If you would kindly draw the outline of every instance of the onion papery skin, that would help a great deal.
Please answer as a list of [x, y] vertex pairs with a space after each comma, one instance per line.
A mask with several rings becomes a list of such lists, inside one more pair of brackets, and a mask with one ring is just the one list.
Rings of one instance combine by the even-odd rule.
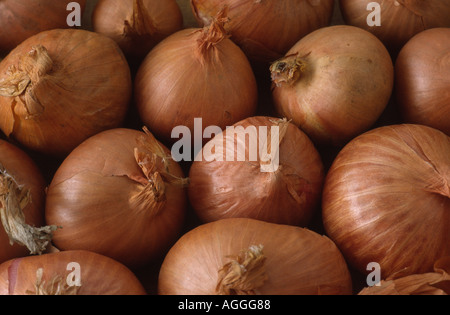
[[[67, 0], [3, 0], [0, 4], [0, 28], [3, 32], [0, 32], [0, 52], [9, 52], [28, 38], [46, 30], [70, 28], [67, 22], [68, 15], [71, 13], [67, 9], [69, 3], [74, 2]], [[80, 5], [81, 13], [85, 12], [86, 0], [77, 0], [76, 2]]]
[[[116, 43], [108, 37], [86, 30], [56, 29], [40, 33], [24, 41], [0, 63], [0, 128], [9, 137], [15, 140], [28, 149], [51, 156], [64, 157], [78, 145], [92, 135], [105, 130], [120, 127], [124, 120], [131, 101], [132, 85], [130, 68], [122, 52]], [[27, 85], [20, 86], [15, 80], [18, 75], [21, 79], [29, 81]]]
[[43, 275], [42, 281], [44, 287], [50, 285], [53, 280], [57, 277], [61, 277], [63, 282], [62, 285], [65, 285], [67, 280], [74, 280], [71, 275], [72, 272], [80, 271], [79, 278], [81, 283], [75, 295], [147, 295], [147, 294], [142, 284], [132, 271], [122, 264], [110, 258], [88, 251], [64, 251], [37, 256], [34, 256], [16, 259], [8, 261], [0, 265], [0, 295], [38, 295], [35, 286], [37, 278], [36, 274], [39, 269], [42, 269]]
[[[266, 116], [257, 116], [248, 118], [234, 125], [235, 131], [226, 130], [221, 134], [217, 135], [206, 145], [201, 153], [202, 158], [193, 162], [189, 172], [190, 184], [188, 188], [189, 200], [197, 215], [204, 223], [227, 218], [247, 217], [274, 223], [307, 226], [318, 209], [325, 174], [323, 164], [319, 153], [312, 142], [304, 132], [288, 121]], [[279, 147], [267, 152], [274, 158], [270, 161], [262, 156], [266, 151], [262, 148], [264, 141], [257, 141], [265, 132], [268, 145], [272, 140], [272, 128], [278, 128], [279, 137], [278, 139]], [[245, 159], [239, 159], [238, 155], [242, 148], [245, 136]], [[250, 138], [253, 143], [257, 142], [258, 150], [256, 160], [252, 156], [255, 146], [250, 145]], [[279, 161], [275, 161], [274, 151], [278, 149]], [[222, 156], [215, 158], [215, 152], [223, 152]], [[274, 167], [266, 169], [272, 161]], [[228, 143], [234, 144], [230, 149]], [[208, 151], [209, 146], [214, 149]]]
[[400, 111], [405, 122], [410, 123], [426, 125], [440, 130], [450, 136], [450, 28], [434, 28], [422, 32], [415, 36], [404, 46], [396, 60], [395, 69], [396, 80], [395, 93], [396, 98]]
[[436, 261], [450, 253], [449, 215], [450, 205], [450, 138], [440, 131], [423, 125], [404, 124], [380, 127], [364, 134], [351, 141], [338, 155], [327, 175], [325, 182], [322, 202], [324, 227], [328, 236], [337, 244], [347, 261], [362, 273], [366, 273], [368, 264], [374, 262], [380, 264], [382, 280], [400, 272], [404, 275], [431, 272]]
[[289, 119], [298, 126], [318, 145], [326, 145], [341, 146], [358, 135], [368, 130], [374, 125], [386, 108], [392, 94], [394, 81], [394, 68], [392, 60], [384, 45], [373, 35], [366, 31], [356, 27], [343, 25], [337, 25], [324, 28], [311, 33], [303, 38], [289, 50], [285, 57], [272, 64], [271, 69], [273, 85], [272, 93], [275, 106], [280, 115]]
[[334, 243], [324, 236], [303, 228], [285, 225], [279, 225], [251, 219], [241, 218], [221, 220], [201, 225], [187, 233], [171, 248], [162, 265], [159, 276], [158, 291], [160, 295], [217, 295], [218, 272], [224, 265], [250, 247], [257, 246], [262, 246], [265, 259], [263, 267], [265, 281], [256, 288], [249, 287], [250, 294], [266, 295], [349, 295], [352, 291], [351, 277], [345, 261]]
[[425, 30], [437, 27], [450, 27], [450, 0], [411, 1], [405, 0], [388, 0], [377, 2], [380, 6], [380, 26], [370, 26], [367, 20], [369, 16], [373, 11], [367, 10], [369, 3], [374, 1], [366, 0], [340, 0], [340, 7], [344, 21], [348, 24], [362, 28], [372, 33], [380, 39], [388, 49], [394, 57], [411, 38], [417, 34]]
[[276, 0], [257, 1], [251, 0], [191, 0], [191, 6], [199, 25], [208, 25], [212, 19], [223, 7], [227, 5], [229, 22], [226, 27], [232, 38], [243, 50], [252, 62], [261, 63], [270, 63], [281, 57], [300, 39], [311, 32], [330, 24], [334, 10], [334, 0], [309, 1], [301, 0], [286, 0], [282, 1]]
[[183, 17], [180, 8], [175, 0], [167, 0], [163, 1], [157, 0], [100, 0], [97, 3], [93, 12], [92, 21], [94, 31], [105, 35], [111, 38], [117, 42], [130, 62], [133, 61], [140, 62], [150, 51], [155, 45], [168, 36], [183, 28]]
[[[167, 157], [171, 153], [156, 140], [140, 131], [120, 128], [102, 132], [86, 140], [69, 155], [58, 169], [48, 189], [46, 204], [46, 222], [63, 227], [55, 232], [53, 240], [55, 247], [61, 250], [89, 250], [112, 258], [134, 269], [142, 266], [161, 256], [173, 244], [183, 228], [187, 201], [186, 193], [184, 187], [165, 183], [164, 176], [170, 174], [182, 178], [183, 173], [179, 165], [167, 158], [162, 162], [161, 158], [151, 154], [163, 154], [157, 150], [162, 150]], [[150, 142], [151, 150], [146, 147]]]

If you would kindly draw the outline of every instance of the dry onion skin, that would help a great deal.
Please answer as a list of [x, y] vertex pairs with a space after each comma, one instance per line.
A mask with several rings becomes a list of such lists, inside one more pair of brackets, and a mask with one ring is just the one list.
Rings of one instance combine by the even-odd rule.
[[449, 214], [450, 206], [450, 138], [440, 131], [423, 125], [393, 125], [378, 128], [361, 135], [348, 144], [338, 155], [327, 175], [323, 193], [323, 220], [326, 233], [338, 246], [349, 263], [363, 273], [367, 273], [366, 269], [369, 263], [375, 262], [381, 266], [381, 277], [385, 279], [405, 269], [404, 275], [432, 272], [434, 263], [439, 259], [450, 254]]
[[45, 252], [52, 239], [52, 234], [56, 227], [44, 227], [45, 193], [46, 183], [40, 170], [32, 159], [23, 151], [14, 145], [0, 139], [0, 252], [0, 263], [13, 258], [37, 254], [41, 254]]
[[83, 30], [58, 29], [43, 32], [26, 40], [10, 53], [0, 64], [0, 129], [8, 136], [29, 149], [48, 155], [61, 157], [66, 155], [84, 140], [93, 135], [104, 130], [120, 127], [124, 120], [131, 100], [132, 86], [130, 69], [122, 52], [116, 43], [108, 37], [96, 33]]
[[450, 28], [434, 28], [422, 32], [415, 36], [405, 45], [396, 59], [395, 70], [396, 79], [395, 92], [396, 99], [405, 122], [426, 125], [440, 130], [450, 136]]
[[105, 35], [111, 38], [117, 42], [129, 60], [142, 60], [156, 44], [168, 36], [183, 28], [183, 17], [180, 8], [175, 0], [100, 0], [97, 3], [93, 12], [92, 23], [94, 31]]
[[14, 259], [0, 265], [0, 295], [86, 295], [148, 295], [137, 277], [129, 268], [110, 258], [88, 251], [64, 251], [36, 256]]
[[[380, 25], [368, 25], [374, 23], [376, 19], [369, 16], [373, 11], [368, 10], [368, 4], [375, 2], [371, 0], [340, 0], [340, 8], [344, 19], [347, 24], [359, 27], [371, 32], [381, 40], [394, 56], [398, 53], [403, 46], [415, 35], [425, 30], [437, 27], [450, 27], [450, 0], [431, 0], [423, 1], [393, 0], [377, 1], [380, 7]], [[371, 23], [367, 23], [369, 18]]]
[[273, 63], [270, 68], [273, 84], [272, 94], [275, 106], [280, 115], [289, 119], [307, 133], [316, 144], [340, 146], [360, 134], [370, 129], [379, 118], [387, 106], [393, 90], [394, 74], [394, 68], [392, 60], [384, 45], [373, 35], [366, 31], [356, 27], [343, 25], [338, 25], [320, 29], [311, 33], [303, 38], [289, 50], [285, 57]]
[[333, 242], [326, 237], [304, 228], [276, 224], [245, 218], [235, 218], [222, 220], [201, 225], [185, 234], [171, 249], [162, 264], [159, 276], [158, 291], [159, 295], [350, 295], [352, 291], [352, 281], [346, 262]]
[[89, 250], [112, 258], [132, 268], [137, 268], [157, 258], [174, 243], [183, 227], [187, 200], [185, 189], [187, 182], [179, 165], [170, 158], [170, 151], [155, 139], [151, 133], [121, 128], [106, 131], [98, 134], [85, 141], [68, 156], [58, 169], [48, 189], [45, 214], [47, 223], [63, 227], [54, 233], [53, 244], [60, 250]]
[[[74, 2], [69, 0], [2, 0], [0, 3], [0, 52], [9, 52], [26, 39], [43, 31], [54, 29], [69, 28], [67, 21], [68, 15], [71, 13], [67, 9], [69, 3]], [[81, 13], [83, 13], [86, 5], [86, 0], [77, 0], [76, 2], [80, 5]]]
[[[294, 125], [286, 120], [269, 117], [259, 116], [246, 119], [234, 125], [234, 132], [229, 129], [216, 136], [204, 146], [201, 162], [197, 159], [191, 166], [189, 175], [190, 183], [188, 190], [190, 203], [198, 216], [204, 223], [226, 218], [246, 217], [274, 223], [307, 226], [315, 213], [319, 204], [324, 177], [324, 167], [320, 156], [314, 145], [307, 135]], [[278, 137], [277, 141], [273, 141], [272, 137]], [[239, 159], [240, 152], [245, 153]], [[264, 143], [269, 149], [264, 149]], [[278, 142], [279, 146], [273, 146]]]
[[217, 126], [223, 129], [241, 120], [253, 115], [256, 111], [258, 99], [258, 89], [255, 76], [247, 58], [240, 48], [232, 42], [223, 27], [227, 20], [222, 12], [211, 26], [200, 29], [185, 29], [174, 34], [165, 39], [151, 51], [140, 66], [135, 82], [135, 98], [140, 117], [144, 123], [157, 138], [166, 143], [173, 142], [172, 132], [175, 127], [186, 125], [194, 135], [194, 118], [201, 118], [204, 126]]
[[232, 38], [244, 51], [250, 60], [260, 62], [271, 62], [281, 57], [301, 38], [313, 31], [330, 24], [334, 9], [334, 0], [282, 0], [266, 0], [262, 1], [248, 0], [191, 0], [192, 9], [196, 18], [200, 25], [209, 25], [216, 14], [226, 6], [228, 10], [228, 15], [230, 22], [226, 27]]

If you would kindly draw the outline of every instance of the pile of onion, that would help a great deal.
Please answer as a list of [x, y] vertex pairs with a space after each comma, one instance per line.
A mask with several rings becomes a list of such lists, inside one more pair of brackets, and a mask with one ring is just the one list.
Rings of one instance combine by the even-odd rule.
[[130, 68], [118, 45], [108, 37], [92, 32], [82, 30], [58, 29], [43, 32], [26, 40], [10, 53], [0, 64], [0, 129], [9, 137], [14, 139], [29, 149], [49, 155], [65, 156], [85, 139], [101, 131], [121, 126], [123, 122], [129, 106], [132, 90]]
[[63, 227], [54, 233], [53, 244], [60, 250], [70, 250], [81, 249], [96, 252], [112, 258], [130, 267], [139, 267], [162, 255], [173, 243], [183, 228], [187, 201], [186, 193], [184, 188], [187, 182], [179, 165], [171, 159], [169, 150], [156, 140], [151, 133], [128, 129], [113, 129], [98, 134], [85, 141], [68, 156], [58, 169], [48, 189], [45, 214], [47, 223]]
[[246, 217], [274, 223], [307, 226], [319, 205], [324, 177], [324, 168], [321, 158], [310, 138], [297, 127], [286, 120], [269, 117], [258, 116], [246, 119], [217, 135], [205, 145], [190, 168], [190, 184], [188, 190], [190, 202], [199, 218], [204, 222], [209, 222], [227, 218]]
[[182, 29], [183, 25], [183, 17], [180, 8], [175, 0], [100, 0], [96, 5], [92, 17], [92, 23], [94, 31], [105, 35], [116, 41], [130, 61], [136, 61], [138, 62], [144, 58], [152, 48], [162, 40], [173, 33]]
[[[69, 28], [67, 20], [70, 13], [67, 6], [74, 1], [66, 0], [4, 0], [0, 2], [0, 52], [8, 52], [28, 38], [37, 34], [43, 31], [55, 29]], [[80, 5], [81, 15], [85, 10], [86, 0], [77, 0], [76, 3]]]
[[32, 159], [23, 151], [17, 147], [3, 140], [0, 140], [0, 219], [1, 223], [0, 230], [0, 263], [13, 258], [37, 254], [41, 254], [47, 250], [52, 238], [52, 234], [56, 227], [47, 226], [43, 226], [44, 222], [45, 194], [46, 183], [40, 170]]
[[329, 144], [339, 146], [371, 128], [379, 118], [387, 106], [393, 90], [394, 74], [394, 69], [392, 60], [384, 45], [373, 35], [357, 27], [342, 25], [323, 28], [313, 32], [303, 38], [289, 50], [285, 57], [273, 63], [270, 68], [273, 84], [273, 97], [276, 108], [281, 115], [289, 119], [307, 133], [316, 144]]
[[[423, 1], [393, 0], [377, 1], [379, 8], [369, 5], [375, 2], [371, 0], [340, 0], [340, 8], [344, 19], [347, 24], [359, 27], [371, 32], [379, 38], [394, 55], [402, 48], [405, 43], [415, 35], [427, 29], [438, 27], [450, 27], [450, 0], [431, 0]], [[374, 15], [379, 13], [380, 25], [376, 25], [377, 19]]]
[[367, 273], [368, 264], [374, 262], [381, 266], [382, 279], [386, 279], [401, 271], [406, 275], [431, 272], [436, 261], [450, 254], [450, 138], [440, 131], [427, 126], [406, 124], [381, 127], [368, 132], [351, 141], [338, 155], [327, 175], [323, 193], [323, 222], [327, 234], [338, 246], [349, 263], [363, 273]]
[[159, 276], [158, 291], [160, 295], [329, 295], [348, 295], [352, 293], [352, 281], [346, 262], [333, 242], [326, 237], [307, 229], [286, 225], [279, 225], [251, 219], [238, 218], [234, 219], [226, 219], [199, 226], [182, 236], [169, 252], [162, 264]]
[[218, 126], [222, 129], [254, 114], [256, 110], [258, 98], [258, 90], [255, 76], [247, 58], [240, 48], [231, 41], [224, 28], [226, 20], [222, 11], [211, 25], [202, 29], [186, 29], [178, 32], [168, 37], [153, 49], [143, 62], [138, 71], [135, 84], [135, 95], [137, 107], [142, 120], [157, 138], [166, 143], [173, 142], [172, 132], [175, 127], [186, 125], [194, 135], [194, 118], [202, 118], [203, 126]]
[[334, 9], [334, 0], [309, 1], [305, 0], [267, 0], [263, 1], [247, 0], [191, 0], [191, 5], [195, 16], [200, 25], [209, 25], [216, 14], [226, 6], [230, 22], [226, 27], [233, 39], [244, 51], [252, 61], [265, 62], [271, 62], [282, 56], [302, 37], [315, 30], [330, 24]]
[[396, 84], [395, 91], [397, 103], [399, 104], [401, 113], [406, 122], [426, 125], [441, 130], [450, 136], [450, 28], [434, 28], [422, 32], [411, 39], [403, 48], [397, 58], [395, 66]]
[[144, 287], [132, 271], [122, 264], [110, 258], [88, 251], [65, 251], [30, 257], [14, 259], [0, 265], [0, 295], [147, 295]]

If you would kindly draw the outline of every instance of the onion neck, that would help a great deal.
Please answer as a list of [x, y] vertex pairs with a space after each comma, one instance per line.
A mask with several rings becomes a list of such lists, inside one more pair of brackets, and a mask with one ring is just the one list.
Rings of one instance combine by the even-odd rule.
[[215, 46], [224, 40], [230, 37], [224, 26], [229, 22], [229, 18], [227, 16], [228, 12], [228, 8], [226, 5], [217, 15], [212, 21], [209, 25], [200, 30], [200, 36], [198, 40], [198, 48], [199, 54], [203, 57], [207, 55], [210, 50]]
[[276, 61], [272, 64], [270, 68], [271, 76], [273, 83], [278, 87], [284, 84], [291, 86], [301, 79], [302, 75], [306, 70], [307, 66], [306, 58], [309, 54], [299, 57], [298, 53], [296, 54], [288, 55]]
[[143, 0], [133, 0], [133, 10], [131, 15], [128, 19], [124, 21], [124, 28], [123, 35], [126, 37], [140, 37], [144, 36], [153, 35], [157, 32], [157, 28], [155, 27], [154, 23], [148, 14], [146, 14], [146, 9], [143, 3]]

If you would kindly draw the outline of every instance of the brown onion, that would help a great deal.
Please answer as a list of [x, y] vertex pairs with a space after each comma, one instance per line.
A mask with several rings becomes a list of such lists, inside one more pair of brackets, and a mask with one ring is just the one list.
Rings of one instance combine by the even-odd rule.
[[304, 37], [287, 53], [285, 57], [272, 64], [271, 69], [273, 84], [273, 97], [275, 105], [280, 115], [289, 119], [307, 133], [314, 142], [320, 144], [330, 144], [339, 146], [372, 127], [386, 108], [392, 93], [394, 76], [393, 64], [389, 54], [381, 42], [373, 35], [368, 32], [356, 27], [340, 25], [320, 29]]
[[13, 258], [26, 256], [30, 254], [41, 254], [46, 251], [47, 247], [51, 241], [53, 232], [56, 227], [41, 227], [44, 223], [45, 193], [46, 183], [40, 170], [32, 159], [23, 151], [14, 145], [0, 139], [0, 221], [2, 224], [0, 227], [0, 263]]
[[271, 62], [281, 57], [302, 37], [315, 30], [330, 24], [334, 9], [334, 0], [320, 0], [316, 1], [298, 0], [267, 0], [263, 1], [247, 0], [191, 0], [191, 4], [194, 14], [200, 25], [207, 25], [211, 23], [212, 19], [223, 7], [227, 5], [230, 22], [226, 27], [235, 42], [239, 44], [249, 58], [253, 61]]
[[[69, 28], [67, 21], [68, 16], [71, 12], [68, 9], [68, 4], [74, 1], [64, 0], [4, 0], [0, 2], [0, 52], [8, 52], [28, 38], [43, 31], [62, 28]], [[84, 11], [86, 4], [86, 0], [77, 0], [81, 10], [80, 17]]]
[[88, 251], [64, 251], [38, 256], [14, 259], [0, 265], [0, 295], [146, 295], [145, 289], [132, 271], [125, 266], [110, 258]]
[[247, 295], [347, 295], [352, 293], [352, 283], [350, 274], [345, 261], [334, 243], [324, 236], [303, 228], [285, 225], [279, 225], [251, 219], [240, 218], [236, 219], [226, 219], [202, 225], [187, 233], [172, 247], [161, 266], [158, 291], [162, 295]]
[[402, 48], [405, 43], [415, 35], [427, 29], [438, 27], [450, 27], [450, 0], [429, 0], [425, 1], [417, 0], [395, 0], [375, 1], [379, 6], [379, 11], [380, 25], [372, 25], [376, 18], [371, 16], [378, 12], [372, 7], [368, 7], [369, 3], [375, 3], [371, 0], [340, 0], [340, 7], [344, 20], [348, 24], [362, 28], [376, 35], [387, 47], [394, 55]]
[[40, 33], [26, 40], [9, 54], [0, 64], [0, 128], [7, 135], [28, 148], [48, 155], [65, 156], [85, 139], [103, 130], [119, 127], [125, 118], [131, 97], [132, 87], [130, 69], [120, 49], [114, 41], [100, 34], [82, 30], [62, 30], [58, 29]]
[[111, 38], [117, 42], [130, 61], [135, 60], [142, 60], [155, 45], [165, 38], [173, 33], [182, 29], [183, 25], [183, 17], [180, 8], [175, 0], [99, 0], [97, 3], [93, 12], [92, 23], [94, 31], [101, 33]]
[[72, 250], [79, 249], [93, 251], [115, 259], [130, 267], [139, 267], [162, 254], [175, 240], [183, 227], [187, 200], [183, 185], [187, 184], [181, 169], [170, 157], [170, 151], [157, 141], [151, 134], [129, 129], [113, 129], [98, 134], [85, 141], [70, 154], [58, 169], [48, 189], [46, 204], [46, 219], [48, 223], [63, 227], [54, 233], [53, 243], [59, 250]]
[[404, 120], [409, 123], [423, 124], [441, 130], [450, 136], [450, 28], [435, 28], [421, 32], [409, 41], [402, 49], [396, 61], [395, 67], [396, 83], [395, 92], [397, 101]]
[[[189, 172], [190, 184], [188, 189], [190, 202], [199, 218], [204, 222], [208, 222], [226, 218], [245, 217], [276, 223], [305, 226], [309, 223], [319, 204], [324, 176], [324, 167], [319, 154], [312, 142], [302, 131], [288, 121], [269, 117], [251, 117], [233, 125], [233, 131], [229, 129], [216, 136], [206, 144], [203, 150], [192, 165]], [[263, 148], [265, 142], [270, 150]], [[242, 158], [238, 158], [242, 151]]]
[[367, 264], [374, 262], [381, 266], [381, 277], [385, 279], [405, 269], [404, 275], [433, 271], [433, 265], [440, 258], [450, 255], [450, 137], [437, 130], [423, 125], [393, 125], [378, 128], [368, 132], [351, 141], [337, 156], [326, 178], [323, 195], [323, 222], [327, 234], [338, 246], [348, 261], [360, 271], [366, 274]]
[[141, 118], [157, 138], [165, 142], [172, 142], [172, 132], [175, 127], [186, 126], [194, 133], [194, 118], [202, 118], [203, 126], [218, 126], [223, 129], [243, 119], [253, 115], [256, 110], [258, 95], [256, 79], [249, 62], [242, 50], [229, 39], [223, 28], [224, 18], [219, 16], [214, 24], [202, 29], [188, 29], [175, 33], [166, 39], [153, 49], [143, 62], [137, 74], [135, 85], [135, 95], [137, 107]]

